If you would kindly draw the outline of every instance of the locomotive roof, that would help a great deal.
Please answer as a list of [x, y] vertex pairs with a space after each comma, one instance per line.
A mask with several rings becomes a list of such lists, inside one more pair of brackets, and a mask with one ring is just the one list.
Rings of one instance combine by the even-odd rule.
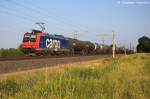
[[64, 39], [68, 39], [62, 35], [52, 34], [45, 33], [47, 34], [45, 35], [53, 38]]

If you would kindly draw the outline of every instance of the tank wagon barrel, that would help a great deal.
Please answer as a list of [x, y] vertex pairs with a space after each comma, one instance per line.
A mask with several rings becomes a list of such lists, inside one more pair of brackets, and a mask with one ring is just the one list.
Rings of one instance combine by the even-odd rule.
[[81, 55], [90, 54], [92, 52], [93, 52], [95, 46], [94, 45], [94, 44], [88, 41], [81, 41], [76, 39], [70, 38], [68, 38], [69, 42], [69, 46], [72, 51], [74, 51], [74, 54], [83, 54]]

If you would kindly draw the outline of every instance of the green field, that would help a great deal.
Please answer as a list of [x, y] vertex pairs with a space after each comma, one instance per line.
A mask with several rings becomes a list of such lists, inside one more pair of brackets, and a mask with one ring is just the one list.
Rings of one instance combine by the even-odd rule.
[[5, 99], [150, 99], [150, 54], [136, 54], [132, 55], [129, 55], [118, 58], [113, 59], [111, 58], [103, 59], [99, 59], [91, 61], [78, 63], [69, 64], [55, 67], [48, 68], [47, 73], [45, 73], [47, 69], [40, 69], [17, 73], [4, 75], [1, 75], [0, 90], [0, 98]]
[[7, 49], [1, 48], [0, 51], [0, 57], [11, 57], [24, 56], [24, 54], [21, 50], [20, 48], [5, 48]]

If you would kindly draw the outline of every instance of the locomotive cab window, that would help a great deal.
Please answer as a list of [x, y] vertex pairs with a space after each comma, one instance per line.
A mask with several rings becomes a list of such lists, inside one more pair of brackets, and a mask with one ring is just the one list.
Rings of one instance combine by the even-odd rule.
[[36, 35], [27, 36], [25, 35], [23, 39], [23, 42], [36, 42]]

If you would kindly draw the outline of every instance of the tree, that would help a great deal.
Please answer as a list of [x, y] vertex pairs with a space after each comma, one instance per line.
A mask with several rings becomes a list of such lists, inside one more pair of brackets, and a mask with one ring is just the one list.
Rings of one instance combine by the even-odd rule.
[[139, 44], [137, 46], [137, 52], [150, 52], [150, 38], [149, 38], [145, 36], [144, 36], [140, 38], [139, 37], [138, 42]]

